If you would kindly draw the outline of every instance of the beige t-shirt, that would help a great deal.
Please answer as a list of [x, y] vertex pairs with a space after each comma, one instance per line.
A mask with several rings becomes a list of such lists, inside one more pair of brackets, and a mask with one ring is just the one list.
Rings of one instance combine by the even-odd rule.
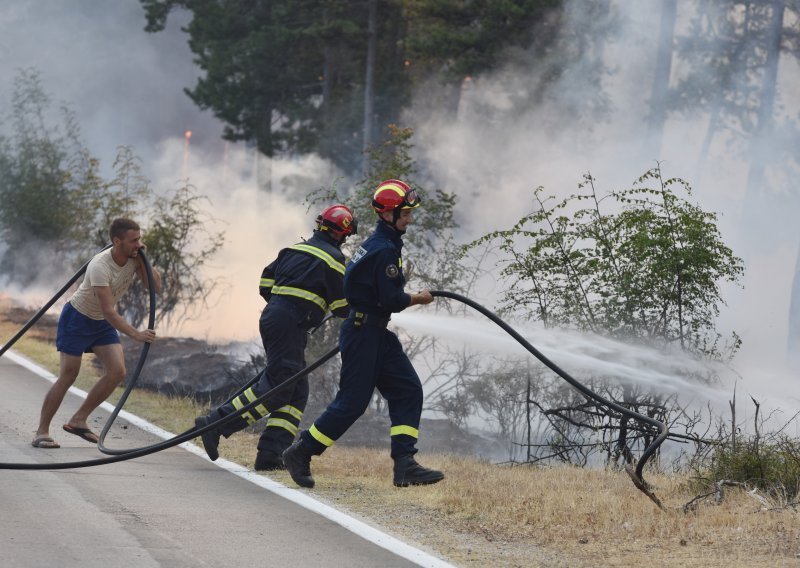
[[88, 317], [95, 320], [103, 320], [104, 316], [98, 299], [92, 286], [110, 286], [114, 305], [128, 289], [133, 281], [139, 264], [136, 259], [129, 258], [124, 266], [120, 266], [113, 260], [110, 248], [99, 253], [92, 258], [88, 265], [82, 282], [69, 301], [76, 310]]

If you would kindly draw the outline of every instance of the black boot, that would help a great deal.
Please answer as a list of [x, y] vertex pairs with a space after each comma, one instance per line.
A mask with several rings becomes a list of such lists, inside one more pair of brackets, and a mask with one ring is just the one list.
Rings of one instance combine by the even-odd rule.
[[395, 458], [394, 469], [394, 485], [398, 487], [406, 487], [410, 485], [424, 485], [436, 483], [440, 481], [444, 478], [444, 474], [440, 471], [426, 468], [418, 464], [412, 455], [407, 455]]
[[[202, 434], [201, 437], [204, 448], [211, 461], [217, 460], [219, 456], [218, 449], [220, 434], [216, 428]], [[196, 429], [200, 429], [215, 421], [209, 416], [203, 416], [196, 418], [195, 423]]]
[[285, 467], [288, 471], [295, 482], [302, 487], [313, 488], [315, 483], [311, 473], [310, 465], [312, 454], [309, 450], [303, 443], [300, 437], [292, 445], [283, 452], [282, 456]]
[[271, 453], [263, 451], [258, 451], [255, 463], [255, 471], [269, 471], [282, 470], [286, 469], [281, 456]]

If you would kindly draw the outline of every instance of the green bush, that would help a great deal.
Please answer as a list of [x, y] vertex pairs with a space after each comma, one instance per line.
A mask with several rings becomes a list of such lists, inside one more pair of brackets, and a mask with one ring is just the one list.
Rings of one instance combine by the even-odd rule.
[[716, 481], [727, 480], [745, 483], [751, 487], [756, 487], [775, 498], [784, 499], [790, 502], [795, 500], [800, 492], [800, 441], [782, 435], [766, 441], [755, 436], [748, 439], [739, 440], [735, 448], [731, 443], [717, 448], [712, 457], [710, 469], [704, 477], [710, 478]]

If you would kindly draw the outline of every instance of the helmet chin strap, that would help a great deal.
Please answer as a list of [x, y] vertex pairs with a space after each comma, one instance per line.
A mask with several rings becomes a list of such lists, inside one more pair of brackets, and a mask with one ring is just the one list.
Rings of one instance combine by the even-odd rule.
[[392, 210], [392, 222], [388, 221], [381, 215], [379, 215], [379, 220], [393, 228], [398, 234], [403, 235], [406, 231], [398, 228], [396, 224], [400, 217], [401, 213], [401, 208], [398, 207]]

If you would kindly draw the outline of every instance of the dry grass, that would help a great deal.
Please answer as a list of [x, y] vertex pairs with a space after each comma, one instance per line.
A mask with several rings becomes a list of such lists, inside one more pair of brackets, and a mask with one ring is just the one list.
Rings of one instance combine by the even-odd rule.
[[[694, 513], [684, 514], [681, 507], [694, 497], [685, 477], [649, 474], [647, 478], [666, 507], [663, 512], [635, 488], [625, 473], [560, 467], [548, 468], [495, 466], [475, 459], [442, 455], [418, 455], [420, 463], [446, 471], [446, 480], [433, 486], [398, 489], [391, 485], [391, 462], [386, 451], [335, 446], [311, 463], [317, 484], [311, 494], [421, 546], [459, 566], [644, 566], [700, 567], [800, 566], [800, 517], [791, 510], [763, 511], [754, 499], [741, 490], [730, 489], [721, 504], [700, 506]], [[192, 426], [194, 417], [206, 410], [190, 401], [134, 391], [125, 408], [175, 433]], [[220, 443], [221, 456], [244, 465], [252, 466], [258, 436], [244, 431]], [[58, 361], [51, 343], [45, 338], [26, 337], [15, 348], [51, 370]], [[18, 327], [3, 321], [0, 313], [0, 338], [10, 337]], [[289, 475], [280, 471], [269, 476], [293, 487]], [[91, 386], [93, 366], [85, 365], [87, 376], [80, 378]]]
[[[800, 516], [789, 510], [761, 511], [759, 502], [740, 490], [729, 491], [721, 504], [702, 506], [695, 513], [683, 514], [683, 505], [694, 497], [684, 477], [652, 474], [647, 476], [666, 507], [662, 512], [635, 487], [625, 473], [561, 467], [545, 468], [523, 466], [503, 467], [469, 458], [439, 455], [418, 456], [423, 464], [446, 471], [446, 481], [429, 487], [398, 489], [391, 486], [391, 461], [386, 452], [336, 446], [311, 463], [317, 484], [312, 493], [441, 554], [457, 565], [532, 566], [619, 566], [646, 562], [648, 566], [702, 566], [707, 567], [800, 566]], [[223, 455], [238, 463], [252, 464], [257, 436], [238, 434], [220, 445]], [[291, 486], [293, 481], [283, 472], [271, 476]]]

